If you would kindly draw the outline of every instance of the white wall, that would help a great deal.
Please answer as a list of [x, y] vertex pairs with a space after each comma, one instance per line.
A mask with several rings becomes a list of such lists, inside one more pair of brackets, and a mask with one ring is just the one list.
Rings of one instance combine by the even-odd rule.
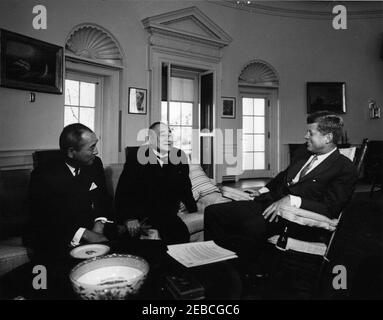
[[[75, 1], [38, 1], [2, 0], [0, 4], [0, 27], [59, 45], [64, 46], [67, 35], [75, 25], [86, 22], [95, 23], [103, 27], [113, 34], [120, 44], [126, 59], [121, 108], [127, 108], [127, 88], [131, 86], [143, 88], [149, 88], [147, 45], [148, 34], [142, 27], [141, 20], [145, 17], [195, 5], [230, 35], [235, 40], [224, 50], [222, 88], [222, 96], [238, 96], [237, 78], [244, 65], [254, 59], [262, 59], [274, 66], [280, 76], [279, 100], [281, 108], [281, 144], [302, 142], [305, 131], [306, 105], [306, 81], [346, 81], [347, 99], [347, 113], [344, 118], [351, 143], [360, 143], [363, 137], [383, 140], [382, 120], [369, 120], [367, 99], [374, 99], [383, 107], [383, 61], [378, 57], [382, 39], [382, 18], [349, 20], [347, 30], [333, 30], [331, 20], [317, 20], [259, 14], [228, 8], [204, 1], [93, 1], [89, 0]], [[28, 91], [0, 88], [0, 151], [51, 148], [57, 147], [58, 136], [62, 128], [64, 95], [36, 93], [36, 102], [30, 104]], [[136, 133], [142, 128], [148, 126], [148, 116], [128, 115], [123, 121], [126, 127], [122, 145], [136, 145]], [[32, 7], [37, 4], [45, 4], [48, 14], [48, 30], [34, 30], [32, 26]], [[233, 120], [222, 120], [223, 126], [230, 128], [239, 127], [239, 117]]]

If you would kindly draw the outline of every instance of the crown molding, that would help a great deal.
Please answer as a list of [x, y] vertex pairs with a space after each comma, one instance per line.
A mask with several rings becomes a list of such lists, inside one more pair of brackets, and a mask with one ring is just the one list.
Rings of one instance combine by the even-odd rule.
[[[377, 1], [367, 1], [363, 3], [360, 1], [263, 1], [225, 0], [221, 1], [211, 0], [207, 0], [211, 3], [222, 6], [255, 14], [261, 14], [281, 17], [285, 17], [316, 20], [329, 20], [333, 19], [334, 15], [332, 12], [333, 7], [337, 5], [344, 5], [347, 10], [347, 16], [349, 20], [358, 19], [379, 19], [383, 18], [383, 4]], [[362, 6], [366, 7], [367, 3], [370, 8], [362, 9]]]

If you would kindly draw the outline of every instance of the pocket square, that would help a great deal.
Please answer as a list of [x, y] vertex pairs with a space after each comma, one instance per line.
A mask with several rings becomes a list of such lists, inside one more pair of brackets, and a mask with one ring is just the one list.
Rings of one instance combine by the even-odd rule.
[[93, 181], [92, 184], [89, 190], [90, 191], [91, 191], [97, 188], [97, 186]]

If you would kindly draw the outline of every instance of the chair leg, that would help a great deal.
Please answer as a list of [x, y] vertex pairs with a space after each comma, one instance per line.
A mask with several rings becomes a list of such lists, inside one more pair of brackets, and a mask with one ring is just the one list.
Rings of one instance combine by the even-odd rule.
[[316, 283], [313, 289], [313, 298], [315, 299], [319, 299], [321, 295], [322, 283], [323, 275], [324, 275], [327, 264], [327, 263], [326, 259], [323, 259], [323, 260], [320, 267], [317, 280], [316, 279]]

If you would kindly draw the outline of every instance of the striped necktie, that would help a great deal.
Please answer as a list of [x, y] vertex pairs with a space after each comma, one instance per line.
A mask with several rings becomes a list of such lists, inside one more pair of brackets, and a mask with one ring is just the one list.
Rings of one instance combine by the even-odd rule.
[[299, 178], [300, 181], [308, 172], [313, 166], [316, 160], [317, 162], [318, 158], [316, 154], [309, 163], [305, 166], [303, 168], [300, 173]]

